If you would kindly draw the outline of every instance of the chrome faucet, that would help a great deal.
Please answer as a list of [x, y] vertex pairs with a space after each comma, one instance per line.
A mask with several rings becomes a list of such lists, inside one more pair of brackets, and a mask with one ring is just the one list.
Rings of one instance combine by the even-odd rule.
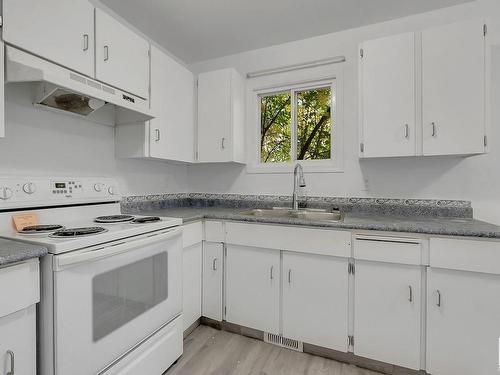
[[293, 190], [292, 205], [292, 209], [294, 210], [298, 210], [298, 195], [297, 190], [298, 186], [301, 187], [306, 187], [306, 186], [303, 169], [302, 165], [299, 163], [297, 163], [294, 169], [294, 185]]

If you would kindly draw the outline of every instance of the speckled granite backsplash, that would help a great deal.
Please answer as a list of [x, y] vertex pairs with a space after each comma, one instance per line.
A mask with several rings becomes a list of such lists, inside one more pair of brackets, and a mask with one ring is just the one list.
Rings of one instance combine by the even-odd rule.
[[[473, 212], [470, 201], [452, 200], [408, 199], [366, 198], [331, 197], [299, 197], [300, 207], [333, 209], [337, 208], [344, 212], [377, 214], [384, 215], [411, 216], [446, 217], [461, 218], [473, 218]], [[251, 208], [291, 207], [292, 196], [260, 195], [221, 194], [195, 193], [175, 193], [173, 194], [164, 194], [140, 196], [127, 196], [122, 199], [122, 209], [127, 211], [134, 210], [151, 210], [168, 208], [191, 207]]]

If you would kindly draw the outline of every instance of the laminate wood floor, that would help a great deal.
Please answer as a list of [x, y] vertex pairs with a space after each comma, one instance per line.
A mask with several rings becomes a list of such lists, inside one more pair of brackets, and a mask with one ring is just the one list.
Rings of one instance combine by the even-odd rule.
[[307, 354], [293, 351], [265, 343], [261, 341], [222, 331], [217, 330], [207, 326], [200, 326], [184, 340], [184, 353], [176, 365], [172, 366], [164, 375], [312, 375], [380, 375], [378, 373], [328, 359]]

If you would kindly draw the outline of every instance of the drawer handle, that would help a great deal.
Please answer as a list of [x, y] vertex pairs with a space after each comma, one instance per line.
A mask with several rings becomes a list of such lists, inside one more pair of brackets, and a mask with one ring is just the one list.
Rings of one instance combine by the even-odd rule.
[[436, 305], [437, 307], [441, 307], [441, 292], [438, 290], [436, 290], [437, 300]]
[[405, 124], [405, 139], [409, 139], [409, 125], [407, 124]]
[[270, 271], [270, 280], [273, 280], [274, 278], [274, 274], [273, 272], [274, 268], [275, 267], [271, 266]]
[[288, 283], [291, 284], [291, 275], [292, 271], [293, 270], [289, 269], [288, 274]]
[[160, 133], [160, 129], [155, 129], [156, 138], [155, 139], [156, 142], [160, 141], [161, 137]]
[[218, 258], [214, 258], [213, 260], [213, 264], [212, 267], [215, 272], [217, 270], [217, 266]]
[[409, 287], [408, 285], [409, 292], [409, 296], [408, 298], [409, 302], [413, 302], [413, 292], [411, 284]]
[[14, 375], [15, 373], [15, 356], [13, 351], [9, 350], [7, 350], [7, 355], [9, 355], [10, 359], [10, 371], [5, 375]]
[[223, 137], [221, 140], [221, 148], [224, 149], [225, 149], [226, 145], [225, 147], [225, 142], [226, 138]]

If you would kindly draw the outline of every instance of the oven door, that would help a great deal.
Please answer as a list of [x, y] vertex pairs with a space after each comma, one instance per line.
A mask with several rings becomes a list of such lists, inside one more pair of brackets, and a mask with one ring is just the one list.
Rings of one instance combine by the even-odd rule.
[[180, 314], [182, 309], [182, 231], [179, 227], [155, 233], [131, 238], [92, 248], [54, 256], [54, 297], [55, 357], [55, 374], [60, 375], [84, 375], [95, 374], [132, 349], [134, 346]]

